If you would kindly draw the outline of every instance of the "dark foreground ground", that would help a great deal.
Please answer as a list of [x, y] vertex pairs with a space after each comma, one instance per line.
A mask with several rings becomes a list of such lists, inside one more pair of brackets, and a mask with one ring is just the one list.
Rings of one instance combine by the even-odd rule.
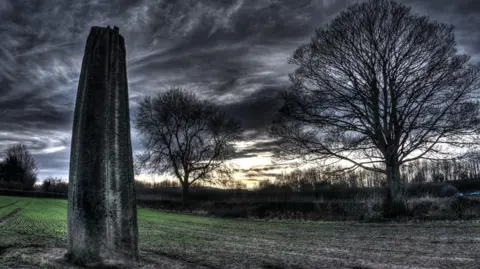
[[[136, 268], [316, 268], [348, 268], [352, 269], [385, 268], [413, 269], [428, 268], [480, 268], [480, 224], [473, 221], [465, 222], [442, 222], [414, 224], [380, 224], [349, 222], [303, 222], [281, 221], [258, 221], [212, 218], [161, 212], [148, 209], [139, 209], [138, 215], [139, 221], [141, 262]], [[66, 243], [66, 200], [60, 200], [0, 196], [0, 268], [81, 268], [68, 265], [62, 261]]]

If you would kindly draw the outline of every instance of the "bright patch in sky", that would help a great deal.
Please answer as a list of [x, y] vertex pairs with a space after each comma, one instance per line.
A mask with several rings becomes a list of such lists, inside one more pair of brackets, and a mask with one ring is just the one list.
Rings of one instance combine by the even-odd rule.
[[56, 146], [58, 147], [53, 147], [44, 149], [43, 152], [44, 153], [52, 153], [64, 150], [65, 149], [67, 148], [64, 146]]

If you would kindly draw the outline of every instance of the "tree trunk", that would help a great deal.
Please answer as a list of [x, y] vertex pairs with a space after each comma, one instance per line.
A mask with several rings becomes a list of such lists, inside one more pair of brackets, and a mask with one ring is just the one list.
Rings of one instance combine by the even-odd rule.
[[386, 161], [387, 180], [388, 186], [387, 197], [384, 206], [384, 212], [386, 217], [390, 217], [405, 216], [407, 213], [407, 207], [406, 200], [404, 194], [404, 186], [400, 176], [400, 171], [398, 162], [395, 157], [391, 157]]
[[189, 185], [188, 181], [184, 181], [183, 183], [182, 181], [182, 206], [184, 206], [188, 204], [189, 187]]

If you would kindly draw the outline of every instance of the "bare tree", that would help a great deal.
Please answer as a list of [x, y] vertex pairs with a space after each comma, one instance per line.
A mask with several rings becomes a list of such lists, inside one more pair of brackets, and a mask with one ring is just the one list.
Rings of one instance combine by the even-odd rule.
[[160, 93], [153, 98], [147, 96], [141, 101], [135, 122], [135, 126], [139, 133], [145, 150], [139, 157], [140, 164], [145, 170], [155, 173], [170, 172], [180, 181], [183, 191], [183, 202], [187, 202], [190, 185], [197, 181], [206, 181], [213, 180], [213, 174], [224, 166], [225, 162], [233, 157], [235, 149], [232, 143], [239, 138], [240, 130], [240, 124], [223, 113], [211, 102], [199, 100], [193, 93], [177, 88], [173, 88], [164, 93]]
[[272, 127], [272, 134], [282, 141], [280, 157], [301, 157], [313, 161], [348, 161], [352, 170], [359, 167], [386, 175], [389, 189], [388, 211], [394, 214], [406, 213], [406, 206], [399, 169], [402, 164], [419, 159], [441, 157], [453, 152], [451, 148], [468, 146], [478, 142], [472, 138], [477, 134], [479, 123], [478, 117], [479, 105], [474, 98], [479, 85], [479, 65], [469, 65], [469, 55], [458, 55], [452, 26], [430, 21], [427, 17], [414, 14], [409, 7], [387, 0], [373, 0], [368, 2], [353, 4], [322, 28], [317, 29], [310, 43], [300, 46], [289, 61], [300, 66], [290, 77], [292, 85], [282, 96], [284, 103]]
[[5, 158], [0, 166], [0, 174], [5, 182], [6, 182], [11, 186], [15, 188], [32, 189], [37, 179], [38, 170], [36, 162], [34, 158], [27, 149], [25, 145], [19, 144], [15, 144], [6, 149], [4, 153], [5, 154]]
[[45, 192], [64, 193], [68, 193], [68, 182], [62, 179], [57, 177], [50, 176], [44, 179], [42, 185], [39, 187]]
[[238, 187], [238, 188], [242, 188], [243, 186], [241, 180], [235, 178], [234, 176], [236, 169], [237, 171], [237, 167], [235, 164], [231, 163], [224, 163], [223, 165], [214, 171], [211, 176], [215, 179], [215, 183], [220, 186], [226, 188], [234, 189]]

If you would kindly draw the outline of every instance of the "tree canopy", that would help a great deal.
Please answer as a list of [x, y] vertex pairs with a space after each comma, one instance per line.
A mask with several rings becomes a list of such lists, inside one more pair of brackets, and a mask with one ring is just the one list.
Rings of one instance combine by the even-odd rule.
[[163, 93], [159, 93], [154, 97], [145, 97], [140, 103], [135, 122], [135, 126], [141, 137], [145, 151], [138, 156], [142, 167], [147, 171], [154, 172], [168, 172], [174, 175], [181, 183], [184, 191], [184, 196], [188, 195], [188, 187], [198, 180], [207, 181], [212, 180], [215, 171], [219, 171], [228, 159], [233, 158], [235, 151], [233, 144], [239, 137], [240, 131], [240, 123], [229, 117], [211, 102], [198, 99], [192, 92], [177, 88], [173, 88]]
[[311, 161], [348, 161], [351, 169], [359, 167], [386, 174], [393, 199], [402, 202], [399, 166], [407, 162], [419, 159], [443, 156], [452, 153], [452, 148], [475, 144], [480, 125], [478, 96], [480, 64], [469, 64], [469, 56], [458, 53], [454, 36], [453, 26], [433, 21], [413, 13], [409, 7], [389, 0], [372, 0], [368, 2], [353, 4], [326, 25], [317, 29], [310, 43], [302, 45], [295, 51], [289, 62], [299, 66], [290, 76], [292, 86], [283, 93], [284, 106], [280, 110], [271, 130], [273, 135], [282, 141], [280, 155], [284, 157], [302, 158]]
[[38, 171], [36, 162], [34, 158], [23, 144], [17, 144], [12, 146], [11, 146], [5, 150], [5, 158], [0, 164], [0, 178], [1, 184], [8, 188], [31, 189], [33, 188], [35, 183], [37, 180], [37, 175]]

